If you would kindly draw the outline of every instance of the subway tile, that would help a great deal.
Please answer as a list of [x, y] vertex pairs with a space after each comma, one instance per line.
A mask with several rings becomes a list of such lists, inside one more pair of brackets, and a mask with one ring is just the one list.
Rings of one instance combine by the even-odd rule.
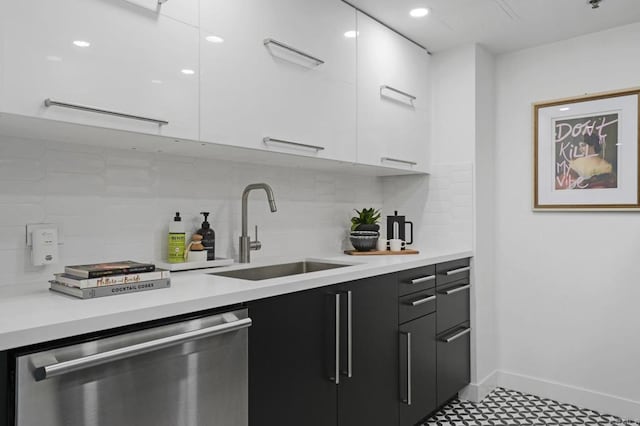
[[106, 191], [106, 186], [104, 177], [100, 175], [81, 174], [71, 173], [48, 173], [47, 178], [44, 184], [47, 195], [64, 195], [87, 196], [104, 195]]
[[42, 198], [47, 192], [46, 181], [39, 180], [37, 181], [27, 181], [4, 179], [0, 179], [0, 200], [3, 198], [20, 197], [27, 195], [34, 197], [38, 197]]
[[4, 136], [0, 134], [0, 158], [7, 159], [15, 158], [16, 159], [24, 159], [39, 160], [44, 158], [46, 154], [46, 144], [42, 141], [35, 141], [35, 140]]
[[[15, 251], [18, 250], [23, 250], [26, 246], [26, 229], [25, 224], [21, 226], [0, 226], [0, 250], [4, 251], [7, 250]], [[10, 252], [5, 254], [10, 255]]]
[[32, 203], [24, 203], [19, 202], [15, 203], [6, 203], [0, 204], [0, 218], [2, 218], [2, 226], [23, 226], [29, 223], [43, 223], [45, 217], [43, 208], [40, 204]]
[[47, 176], [42, 163], [39, 159], [23, 158], [9, 158], [2, 156], [0, 152], [0, 180], [7, 181], [24, 181], [37, 182], [42, 180]]
[[58, 151], [49, 149], [44, 160], [44, 165], [48, 173], [62, 172], [63, 173], [75, 173], [91, 175], [100, 175], [105, 172], [106, 166], [105, 161], [103, 157], [96, 153]]

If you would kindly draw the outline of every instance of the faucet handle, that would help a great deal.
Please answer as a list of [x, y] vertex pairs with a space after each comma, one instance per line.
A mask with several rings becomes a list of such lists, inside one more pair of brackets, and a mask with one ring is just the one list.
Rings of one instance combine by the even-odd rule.
[[260, 250], [261, 248], [261, 243], [258, 239], [258, 227], [259, 226], [255, 225], [255, 239], [254, 241], [250, 241], [250, 250]]

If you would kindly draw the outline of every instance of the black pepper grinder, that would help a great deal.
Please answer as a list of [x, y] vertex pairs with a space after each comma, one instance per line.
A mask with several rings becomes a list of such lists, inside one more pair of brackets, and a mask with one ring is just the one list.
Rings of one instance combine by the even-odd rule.
[[[406, 242], [406, 244], [413, 244], [413, 222], [405, 220], [405, 216], [399, 216], [398, 211], [394, 211], [394, 216], [387, 216], [387, 239], [400, 239]], [[410, 239], [408, 242], [406, 239], [406, 226], [407, 224], [411, 225], [410, 234]]]

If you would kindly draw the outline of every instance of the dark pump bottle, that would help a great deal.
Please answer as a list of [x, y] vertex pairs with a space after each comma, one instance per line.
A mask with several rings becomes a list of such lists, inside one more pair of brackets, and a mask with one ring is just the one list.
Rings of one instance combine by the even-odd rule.
[[203, 226], [196, 233], [202, 235], [202, 243], [204, 247], [207, 252], [207, 260], [215, 260], [215, 232], [211, 227], [208, 221], [209, 212], [201, 212], [202, 215], [204, 215], [204, 220], [201, 226]]

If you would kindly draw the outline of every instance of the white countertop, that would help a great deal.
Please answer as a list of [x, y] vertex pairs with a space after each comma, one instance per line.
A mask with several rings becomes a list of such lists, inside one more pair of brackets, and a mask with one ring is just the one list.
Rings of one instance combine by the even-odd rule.
[[[325, 286], [471, 256], [471, 250], [438, 251], [424, 252], [418, 255], [356, 256], [345, 255], [312, 259], [350, 264], [354, 266], [259, 281], [247, 281], [211, 275], [207, 273], [259, 266], [259, 262], [222, 268], [171, 273], [171, 288], [84, 300], [48, 291], [48, 283], [13, 285], [0, 288], [0, 350], [8, 349], [162, 318], [225, 306], [302, 290]], [[276, 263], [286, 263], [301, 260], [288, 258]]]

